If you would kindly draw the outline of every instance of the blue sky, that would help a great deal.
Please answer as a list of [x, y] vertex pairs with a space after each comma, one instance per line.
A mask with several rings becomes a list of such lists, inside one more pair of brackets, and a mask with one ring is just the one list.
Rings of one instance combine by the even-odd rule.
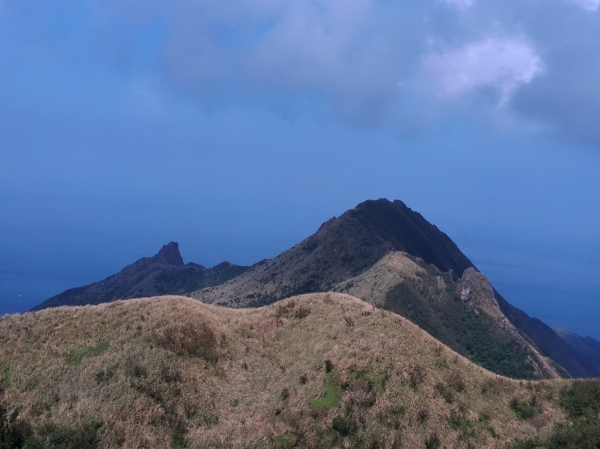
[[225, 260], [244, 265], [272, 257], [314, 232], [326, 220], [369, 198], [401, 199], [447, 233], [511, 302], [547, 322], [599, 339], [600, 300], [600, 127], [597, 123], [600, 112], [600, 14], [598, 0], [428, 0], [424, 1], [354, 0], [108, 1], [0, 1], [0, 253], [0, 312], [20, 312], [63, 290], [102, 279], [143, 256], [153, 255], [165, 242], [178, 240], [184, 259], [210, 266]]

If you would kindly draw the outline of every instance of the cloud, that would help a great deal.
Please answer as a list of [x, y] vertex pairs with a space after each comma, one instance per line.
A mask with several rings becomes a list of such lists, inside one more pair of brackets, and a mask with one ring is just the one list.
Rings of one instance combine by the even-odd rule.
[[530, 42], [522, 38], [507, 38], [489, 37], [479, 41], [467, 44], [459, 48], [426, 57], [425, 62], [426, 67], [433, 77], [439, 93], [444, 96], [457, 96], [485, 86], [492, 86], [500, 92], [500, 104], [506, 104], [510, 96], [516, 88], [523, 84], [527, 84], [542, 73], [544, 65]]
[[[404, 15], [398, 5], [371, 0], [321, 0], [309, 1], [233, 0], [231, 4], [209, 1], [188, 2], [183, 10], [153, 3], [154, 14], [169, 21], [171, 30], [163, 52], [164, 78], [185, 89], [202, 101], [254, 101], [258, 98], [284, 97], [291, 99], [320, 97], [332, 115], [343, 120], [373, 122], [386, 122], [393, 116], [398, 100], [398, 82], [407, 75], [415, 59], [414, 48], [419, 46], [423, 33], [414, 24], [414, 12]], [[135, 11], [134, 3], [129, 3], [129, 11]]]
[[576, 4], [584, 9], [592, 12], [597, 11], [600, 5], [600, 0], [566, 0], [572, 3]]
[[455, 7], [459, 9], [463, 9], [471, 7], [473, 4], [473, 0], [437, 0], [439, 1]]
[[[217, 105], [222, 102], [266, 102], [286, 103], [346, 123], [374, 126], [399, 126], [422, 118], [425, 122], [444, 114], [454, 114], [453, 106], [478, 119], [485, 116], [494, 121], [499, 104], [504, 118], [511, 116], [509, 122], [522, 121], [525, 129], [561, 129], [561, 133], [581, 135], [584, 126], [586, 136], [600, 135], [589, 119], [580, 116], [581, 108], [568, 102], [568, 98], [585, 98], [587, 102], [600, 103], [591, 87], [600, 76], [600, 47], [600, 15], [581, 13], [581, 7], [593, 12], [600, 0], [557, 0], [540, 3], [517, 0], [429, 0], [398, 2], [375, 0], [233, 0], [226, 2], [204, 0], [165, 2], [154, 0], [114, 0], [113, 8], [133, 23], [163, 21], [168, 32], [162, 51], [159, 78], [203, 104]], [[566, 8], [567, 1], [579, 7]], [[497, 98], [488, 102], [491, 91]]]
[[[396, 127], [422, 119], [424, 124], [462, 111], [471, 117], [510, 117], [509, 123], [521, 121], [526, 129], [558, 130], [569, 138], [592, 138], [600, 142], [600, 130], [590, 118], [600, 110], [600, 95], [595, 88], [600, 75], [600, 15], [594, 13], [600, 0], [551, 0], [539, 3], [519, 0], [410, 0], [399, 2], [382, 0], [183, 0], [174, 2], [154, 0], [112, 0], [92, 3], [95, 16], [76, 21], [90, 32], [72, 44], [76, 59], [85, 41], [100, 43], [119, 68], [134, 76], [131, 84], [144, 86], [144, 80], [153, 79], [152, 90], [135, 89], [133, 103], [154, 102], [154, 93], [177, 92], [205, 108], [248, 103], [287, 108], [353, 125]], [[49, 20], [51, 8], [73, 11], [67, 0], [58, 0], [38, 14], [39, 20]], [[62, 43], [69, 39], [62, 23], [54, 27], [62, 38], [55, 41]], [[24, 3], [1, 0], [9, 11]], [[112, 61], [103, 54], [93, 60]], [[33, 0], [27, 6], [49, 4]], [[44, 29], [36, 25], [20, 29]]]

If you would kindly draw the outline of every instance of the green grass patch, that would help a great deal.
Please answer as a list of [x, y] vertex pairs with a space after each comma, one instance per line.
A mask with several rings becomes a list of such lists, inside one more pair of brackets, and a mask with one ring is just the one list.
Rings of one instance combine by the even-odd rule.
[[68, 364], [73, 365], [78, 365], [86, 355], [98, 356], [107, 350], [109, 346], [109, 341], [101, 341], [97, 346], [92, 346], [86, 345], [78, 348], [74, 348], [70, 349], [63, 354], [66, 359]]
[[336, 405], [338, 401], [339, 397], [337, 389], [333, 372], [326, 373], [327, 379], [326, 393], [324, 399], [314, 399], [310, 401], [310, 405], [315, 411], [320, 412], [324, 408], [330, 408]]
[[459, 413], [452, 411], [450, 415], [447, 419], [448, 424], [455, 430], [459, 432], [462, 438], [469, 438], [475, 435], [472, 428], [472, 424], [464, 414]]
[[93, 355], [97, 356], [101, 354], [106, 351], [109, 347], [109, 342], [107, 341], [103, 341], [93, 348], [92, 353]]
[[35, 376], [28, 381], [26, 385], [26, 389], [29, 391], [32, 391], [36, 389], [39, 383], [39, 377], [37, 376]]
[[349, 375], [352, 379], [359, 380], [359, 379], [368, 382], [371, 387], [376, 387], [381, 393], [385, 392], [385, 384], [384, 380], [380, 377], [376, 375], [370, 375], [364, 372], [359, 372], [352, 370], [349, 373]]
[[274, 449], [293, 449], [297, 447], [297, 437], [293, 434], [287, 434], [285, 435], [276, 435], [274, 438]]
[[9, 365], [3, 362], [2, 367], [2, 376], [0, 379], [0, 387], [6, 387], [10, 386], [11, 382], [11, 370]]

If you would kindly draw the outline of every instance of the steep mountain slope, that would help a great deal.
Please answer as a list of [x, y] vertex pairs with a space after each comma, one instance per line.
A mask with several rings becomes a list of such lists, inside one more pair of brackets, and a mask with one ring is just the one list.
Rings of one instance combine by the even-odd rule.
[[436, 266], [442, 271], [451, 273], [453, 279], [458, 279], [466, 268], [474, 266], [469, 260], [447, 236], [399, 200], [393, 202], [382, 199], [365, 201], [338, 218], [333, 218], [323, 224], [316, 233], [273, 259], [260, 262], [254, 265], [245, 273], [217, 288], [194, 292], [192, 296], [206, 302], [240, 307], [265, 305], [292, 295], [331, 289], [334, 285], [356, 276], [370, 268], [385, 255], [394, 251], [403, 251]]
[[596, 369], [600, 370], [600, 342], [591, 337], [583, 337], [558, 327], [553, 329], [562, 340], [573, 348], [579, 353], [586, 357], [586, 358]]
[[600, 377], [600, 371], [586, 361], [584, 356], [562, 342], [548, 326], [507, 303], [450, 239], [436, 227], [401, 202], [382, 199], [359, 204], [356, 208], [324, 223], [316, 233], [273, 259], [259, 262], [241, 275], [221, 285], [194, 292], [191, 296], [204, 302], [235, 307], [254, 307], [268, 304], [296, 294], [319, 291], [342, 291], [355, 295], [372, 304], [398, 313], [412, 320], [456, 351], [487, 368], [508, 376], [526, 378], [552, 377], [558, 374], [585, 377]]
[[497, 373], [518, 378], [540, 378], [557, 377], [565, 372], [549, 359], [543, 356], [529, 340], [523, 337], [501, 311], [488, 279], [473, 268], [468, 268], [458, 282], [453, 282], [448, 273], [441, 272], [431, 265], [427, 265], [405, 253], [395, 252], [384, 257], [372, 268], [355, 278], [336, 286], [334, 290], [349, 293], [382, 308], [395, 312], [409, 319], [445, 344], [467, 357], [474, 362]]
[[95, 306], [57, 308], [0, 318], [0, 351], [1, 369], [0, 439], [13, 438], [13, 448], [25, 447], [97, 448], [101, 447], [148, 448], [356, 448], [503, 448], [515, 440], [551, 436], [553, 425], [565, 416], [558, 403], [562, 388], [572, 385], [571, 381], [522, 382], [500, 377], [477, 366], [447, 348], [407, 320], [341, 293], [322, 293], [293, 298], [265, 308], [236, 310], [210, 306], [181, 296], [121, 301]]
[[494, 290], [495, 296], [501, 309], [504, 314], [521, 334], [535, 345], [542, 353], [549, 357], [562, 367], [572, 376], [578, 378], [583, 378], [600, 377], [600, 370], [592, 365], [585, 355], [579, 353], [559, 338], [557, 338], [557, 334], [547, 325], [538, 319], [530, 317], [523, 311], [510, 304], [500, 295]]
[[118, 273], [109, 277], [105, 280], [82, 287], [70, 289], [47, 300], [37, 306], [32, 310], [41, 310], [45, 308], [67, 305], [75, 305], [98, 304], [117, 300], [167, 294], [186, 294], [198, 289], [219, 284], [244, 272], [247, 268], [224, 262], [210, 269], [194, 263], [184, 264], [176, 241], [163, 246], [157, 254], [150, 258], [143, 258], [126, 267]]

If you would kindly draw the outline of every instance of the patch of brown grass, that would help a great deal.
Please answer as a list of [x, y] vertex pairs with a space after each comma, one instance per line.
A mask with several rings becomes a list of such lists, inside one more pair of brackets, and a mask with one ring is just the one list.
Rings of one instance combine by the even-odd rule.
[[[154, 339], [157, 345], [174, 352], [179, 355], [200, 357], [211, 363], [216, 363], [218, 360], [217, 345], [217, 339], [213, 330], [205, 323], [199, 325], [195, 325], [191, 323], [178, 324], [170, 325], [164, 328], [161, 333], [155, 334]], [[226, 336], [222, 334], [222, 342], [224, 347], [226, 344]]]

